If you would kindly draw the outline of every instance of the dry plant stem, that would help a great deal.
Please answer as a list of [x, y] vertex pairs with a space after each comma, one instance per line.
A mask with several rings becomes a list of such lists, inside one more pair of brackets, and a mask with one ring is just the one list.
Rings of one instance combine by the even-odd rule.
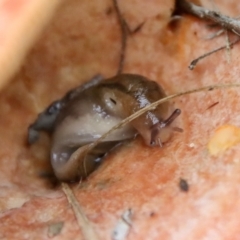
[[[193, 70], [198, 62], [202, 59], [203, 59], [208, 56], [214, 53], [216, 53], [216, 52], [226, 48], [226, 45], [222, 46], [207, 53], [202, 55], [199, 57], [193, 60], [188, 67], [191, 70]], [[234, 41], [229, 43], [228, 46], [229, 48], [235, 44], [240, 41], [240, 38], [239, 38]]]
[[226, 45], [226, 54], [228, 65], [230, 63], [231, 57], [231, 49], [229, 37], [229, 34], [227, 30], [225, 30]]
[[62, 189], [65, 194], [67, 198], [69, 203], [72, 207], [77, 220], [79, 226], [83, 234], [85, 240], [97, 240], [99, 239], [93, 228], [91, 224], [83, 212], [78, 202], [71, 189], [67, 183], [62, 183]]
[[85, 153], [89, 152], [90, 151], [95, 147], [104, 139], [110, 134], [117, 129], [121, 127], [135, 119], [141, 115], [148, 111], [154, 110], [157, 106], [163, 103], [173, 99], [181, 96], [199, 92], [206, 91], [206, 90], [211, 91], [216, 89], [231, 88], [236, 87], [240, 87], [240, 84], [236, 83], [230, 83], [232, 84], [227, 84], [211, 85], [195, 89], [182, 92], [171, 95], [167, 97], [161, 99], [141, 109], [125, 119], [121, 121], [121, 122], [111, 129], [106, 133], [102, 135], [99, 139], [91, 144], [89, 144], [89, 148], [88, 149], [87, 148]]
[[185, 0], [177, 0], [176, 3], [176, 8], [181, 11], [187, 13], [191, 14], [200, 18], [213, 21], [215, 23], [216, 23], [222, 27], [231, 31], [238, 35], [240, 35], [240, 21], [236, 19], [226, 16], [218, 12], [203, 8]]
[[220, 103], [218, 101], [212, 104], [208, 107], [205, 109], [208, 110], [212, 108], [218, 104]]
[[118, 5], [117, 0], [113, 0], [114, 7], [117, 14], [118, 19], [121, 29], [121, 47], [120, 56], [119, 65], [117, 73], [117, 75], [121, 73], [122, 73], [124, 64], [125, 54], [126, 46], [127, 42], [128, 28], [126, 22], [122, 16], [122, 15], [119, 9]]
[[212, 34], [207, 37], [203, 38], [206, 40], [210, 40], [223, 34], [226, 30], [225, 29], [221, 29], [215, 33]]

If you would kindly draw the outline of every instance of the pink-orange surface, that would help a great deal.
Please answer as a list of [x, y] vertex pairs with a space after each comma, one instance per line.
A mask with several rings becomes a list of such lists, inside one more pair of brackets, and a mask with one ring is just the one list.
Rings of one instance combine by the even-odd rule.
[[[111, 238], [113, 230], [122, 214], [128, 209], [132, 209], [132, 223], [127, 240], [183, 239], [240, 239], [240, 144], [233, 145], [215, 157], [210, 153], [207, 146], [216, 129], [223, 125], [232, 125], [240, 128], [240, 118], [239, 89], [233, 88], [198, 93], [181, 97], [174, 100], [175, 106], [181, 108], [182, 114], [176, 122], [183, 129], [183, 133], [175, 133], [171, 140], [162, 148], [150, 148], [145, 146], [141, 138], [126, 143], [113, 151], [99, 169], [90, 176], [86, 182], [70, 185], [76, 197], [100, 239], [106, 240]], [[0, 239], [83, 239], [82, 233], [77, 223], [73, 212], [61, 187], [52, 188], [48, 180], [39, 176], [49, 168], [49, 155], [50, 141], [47, 135], [43, 135], [39, 143], [30, 147], [26, 145], [27, 128], [37, 115], [41, 111], [52, 101], [60, 97], [68, 90], [86, 81], [96, 74], [101, 74], [106, 77], [113, 76], [117, 70], [121, 47], [120, 30], [112, 2], [108, 0], [97, 1], [77, 0], [69, 0], [62, 3], [38, 40], [33, 46], [13, 79], [1, 90], [0, 99]], [[144, 23], [139, 31], [128, 36], [124, 72], [141, 74], [160, 83], [168, 94], [213, 84], [239, 82], [240, 67], [239, 63], [240, 45], [236, 44], [229, 53], [224, 50], [208, 57], [200, 62], [192, 72], [187, 67], [194, 58], [226, 43], [226, 35], [210, 40], [205, 39], [216, 30], [208, 27], [206, 22], [185, 15], [181, 18], [169, 24], [174, 2], [157, 0], [151, 1], [121, 0], [118, 5], [131, 30]], [[217, 0], [214, 6], [206, 0], [203, 5], [210, 8], [214, 7], [224, 13], [234, 17], [240, 13], [240, 6], [236, 0]], [[62, 230], [53, 238], [50, 230], [53, 224], [63, 222]], [[186, 193], [178, 187], [181, 177], [189, 183], [189, 189]]]

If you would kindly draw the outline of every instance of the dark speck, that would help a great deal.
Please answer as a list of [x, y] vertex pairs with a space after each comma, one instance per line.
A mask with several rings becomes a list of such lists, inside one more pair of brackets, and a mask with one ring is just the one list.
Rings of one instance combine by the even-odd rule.
[[106, 15], [110, 15], [113, 11], [113, 9], [114, 8], [110, 7], [106, 10]]
[[150, 217], [152, 217], [156, 216], [156, 213], [155, 212], [151, 212], [150, 215]]
[[184, 179], [181, 178], [179, 182], [179, 186], [182, 191], [187, 192], [188, 192], [189, 188], [188, 182]]
[[140, 31], [142, 28], [145, 22], [143, 22], [137, 26], [131, 33], [134, 34]]
[[217, 18], [221, 16], [216, 12], [212, 12], [212, 14]]
[[217, 105], [218, 104], [220, 103], [218, 102], [216, 102], [212, 104], [205, 110], [207, 110]]
[[177, 31], [179, 29], [180, 21], [178, 21], [182, 18], [178, 16], [175, 16], [171, 18], [168, 24], [168, 28], [173, 32]]
[[115, 104], [116, 106], [117, 103], [114, 99], [110, 98], [111, 102]]

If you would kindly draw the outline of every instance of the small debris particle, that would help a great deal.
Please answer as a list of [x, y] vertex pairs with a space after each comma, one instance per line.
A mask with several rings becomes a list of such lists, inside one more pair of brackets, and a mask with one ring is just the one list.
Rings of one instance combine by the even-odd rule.
[[143, 22], [137, 26], [131, 33], [132, 34], [134, 34], [140, 31], [145, 23], [146, 22]]
[[122, 240], [126, 239], [127, 236], [131, 227], [132, 223], [131, 221], [132, 213], [131, 209], [127, 209], [122, 215], [120, 219], [116, 225], [113, 232], [112, 236], [112, 240]]
[[60, 234], [64, 224], [64, 222], [56, 222], [58, 223], [53, 223], [48, 226], [48, 237], [50, 237], [51, 238]]
[[222, 125], [216, 129], [213, 135], [210, 139], [208, 143], [208, 150], [210, 154], [211, 155], [215, 156], [222, 152], [223, 152], [228, 149], [239, 143], [240, 143], [240, 128], [233, 125]]
[[97, 188], [103, 190], [101, 189], [105, 189], [114, 181], [110, 179], [104, 179], [100, 181], [96, 184], [96, 186]]
[[184, 179], [181, 178], [179, 182], [179, 186], [182, 191], [187, 192], [189, 191], [189, 187], [188, 182]]
[[156, 216], [156, 213], [155, 212], [151, 212], [150, 215], [150, 217], [152, 217]]
[[191, 143], [187, 145], [191, 148], [195, 148], [195, 144], [193, 143]]
[[110, 6], [108, 9], [107, 7], [106, 14], [107, 15], [108, 15], [112, 14], [113, 10], [112, 6], [111, 8]]
[[209, 106], [208, 106], [206, 110], [208, 110], [212, 108], [218, 104], [219, 104], [219, 101], [218, 101], [214, 103]]

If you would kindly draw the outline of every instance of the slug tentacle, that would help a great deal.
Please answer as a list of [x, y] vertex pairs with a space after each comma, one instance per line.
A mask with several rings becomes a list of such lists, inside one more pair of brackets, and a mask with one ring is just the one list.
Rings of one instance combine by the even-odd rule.
[[[181, 110], [179, 109], [175, 109], [173, 113], [170, 116], [170, 117], [163, 121], [161, 121], [155, 124], [151, 127], [151, 140], [150, 145], [153, 146], [158, 145], [161, 147], [163, 146], [162, 142], [166, 141], [164, 140], [169, 133], [168, 129], [167, 129], [174, 120], [181, 114]], [[174, 130], [176, 128], [175, 126]]]

